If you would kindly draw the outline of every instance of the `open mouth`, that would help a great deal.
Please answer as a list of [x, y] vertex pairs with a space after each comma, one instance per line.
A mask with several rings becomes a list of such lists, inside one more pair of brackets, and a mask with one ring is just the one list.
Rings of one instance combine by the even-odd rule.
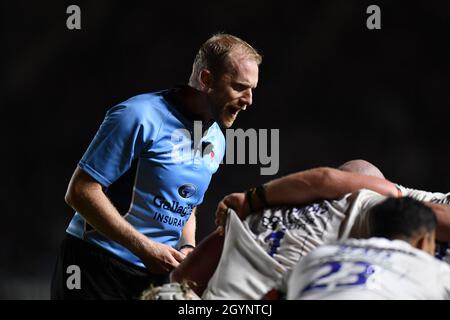
[[231, 105], [228, 109], [231, 115], [235, 116], [240, 112], [241, 108], [232, 106]]

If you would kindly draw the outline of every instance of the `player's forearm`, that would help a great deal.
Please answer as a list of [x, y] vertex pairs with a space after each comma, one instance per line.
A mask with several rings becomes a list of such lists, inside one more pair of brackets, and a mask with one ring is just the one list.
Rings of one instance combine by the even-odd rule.
[[397, 196], [397, 189], [394, 184], [384, 179], [346, 172], [340, 170], [329, 168], [318, 168], [289, 175], [272, 181], [266, 184], [266, 194], [269, 205], [285, 205], [302, 204], [324, 199], [337, 199], [343, 197], [344, 195], [364, 188], [369, 189], [384, 195], [391, 196]]
[[139, 232], [121, 216], [102, 190], [101, 185], [87, 181], [84, 173], [80, 172], [74, 173], [75, 181], [72, 181], [66, 196], [66, 201], [71, 207], [82, 215], [91, 226], [106, 237], [115, 241], [127, 248], [136, 255], [141, 258], [147, 254], [151, 246], [152, 241]]
[[322, 179], [326, 168], [320, 168], [316, 169], [313, 169], [292, 174], [269, 182], [265, 184], [267, 202], [272, 206], [283, 205], [292, 205], [308, 203], [316, 200], [316, 194], [314, 184], [315, 180]]
[[184, 259], [176, 269], [171, 274], [171, 281], [180, 282], [187, 280], [194, 282], [193, 290], [200, 296], [201, 296], [218, 265], [222, 251], [224, 241], [224, 237], [220, 235], [216, 230], [202, 240], [193, 252]]
[[317, 186], [325, 191], [321, 196], [328, 196], [325, 198], [334, 199], [339, 198], [347, 194], [363, 189], [369, 189], [385, 196], [395, 197], [399, 197], [399, 192], [395, 184], [383, 178], [359, 174], [357, 173], [347, 172], [335, 169], [329, 169], [326, 174], [326, 178], [319, 182], [325, 184]]

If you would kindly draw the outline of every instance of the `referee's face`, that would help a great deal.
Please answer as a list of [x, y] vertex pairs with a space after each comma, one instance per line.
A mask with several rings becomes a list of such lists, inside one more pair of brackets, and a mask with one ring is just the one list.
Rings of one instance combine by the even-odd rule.
[[255, 60], [241, 54], [236, 53], [230, 55], [227, 65], [226, 71], [216, 79], [208, 92], [213, 114], [215, 119], [222, 127], [227, 128], [231, 127], [240, 111], [244, 110], [252, 104], [253, 90], [257, 86], [258, 78], [258, 66]]

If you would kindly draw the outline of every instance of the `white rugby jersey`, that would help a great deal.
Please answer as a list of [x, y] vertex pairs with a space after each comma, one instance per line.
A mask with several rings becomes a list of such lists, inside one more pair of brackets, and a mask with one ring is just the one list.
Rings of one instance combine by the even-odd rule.
[[202, 296], [202, 299], [214, 300], [245, 299], [259, 299], [271, 289], [278, 286], [285, 274], [286, 268], [269, 256], [255, 240], [245, 227], [243, 223], [234, 211], [229, 209], [228, 216], [226, 224], [224, 244], [220, 260], [215, 272], [211, 278]]
[[373, 238], [362, 240], [350, 239], [340, 243], [324, 245], [316, 249], [298, 263], [291, 273], [287, 282], [287, 299], [428, 299], [450, 299], [450, 267], [445, 263], [440, 261], [423, 251], [414, 248], [406, 242], [399, 240], [392, 241], [381, 238]]
[[230, 209], [225, 230], [225, 241], [220, 261], [203, 295], [202, 299], [259, 299], [272, 288], [280, 286], [281, 281], [287, 272], [304, 256], [315, 248], [324, 243], [353, 235], [361, 235], [368, 231], [365, 223], [368, 209], [386, 198], [370, 190], [362, 190], [352, 195], [347, 195], [340, 200], [327, 201], [296, 208], [277, 208], [267, 209], [261, 214], [250, 215], [244, 222], [240, 221], [234, 211]]
[[450, 265], [450, 249], [447, 249], [446, 254], [442, 259], [442, 261], [443, 261], [448, 264]]
[[380, 194], [367, 190], [361, 190], [353, 194], [349, 194], [339, 200], [331, 201], [324, 201], [301, 207], [290, 207], [266, 209], [262, 214], [250, 215], [244, 222], [244, 226], [253, 239], [271, 256], [281, 264], [289, 269], [295, 265], [299, 259], [321, 244], [343, 238], [354, 237], [367, 237], [367, 213], [369, 209], [386, 198]]
[[450, 193], [446, 193], [446, 194], [438, 192], [430, 192], [419, 190], [408, 188], [402, 186], [397, 184], [397, 188], [401, 191], [403, 196], [405, 197], [407, 196], [419, 201], [426, 201], [441, 204], [445, 204], [450, 205]]

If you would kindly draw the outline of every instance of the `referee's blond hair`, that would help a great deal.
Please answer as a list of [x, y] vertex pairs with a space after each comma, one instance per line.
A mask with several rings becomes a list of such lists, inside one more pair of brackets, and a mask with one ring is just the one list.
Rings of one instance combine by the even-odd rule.
[[245, 41], [233, 35], [222, 33], [218, 33], [209, 38], [200, 48], [193, 63], [192, 72], [189, 80], [189, 84], [194, 87], [197, 87], [200, 73], [203, 69], [208, 69], [214, 77], [218, 77], [226, 70], [229, 57], [232, 52], [236, 52], [254, 60], [259, 66], [262, 61], [262, 57], [258, 52], [258, 51]]

